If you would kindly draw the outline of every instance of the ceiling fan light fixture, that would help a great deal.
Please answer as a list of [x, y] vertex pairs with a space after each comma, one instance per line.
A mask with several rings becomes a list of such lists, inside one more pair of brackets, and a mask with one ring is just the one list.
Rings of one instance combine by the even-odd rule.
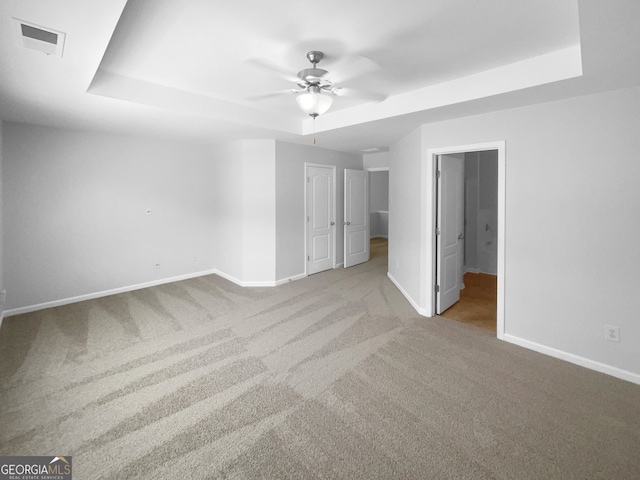
[[334, 99], [330, 95], [322, 93], [318, 91], [314, 91], [310, 88], [307, 92], [301, 94], [296, 97], [296, 101], [301, 110], [308, 115], [315, 117], [323, 114], [328, 111]]

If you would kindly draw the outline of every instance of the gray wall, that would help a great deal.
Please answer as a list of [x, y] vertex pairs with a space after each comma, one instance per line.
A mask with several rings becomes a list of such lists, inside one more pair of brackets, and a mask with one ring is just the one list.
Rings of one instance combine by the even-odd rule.
[[420, 256], [422, 214], [420, 208], [422, 201], [422, 196], [428, 193], [421, 190], [421, 169], [420, 165], [422, 154], [421, 128], [417, 128], [391, 146], [389, 212], [389, 233], [390, 239], [388, 249], [389, 254], [388, 267], [390, 273], [406, 295], [418, 304], [423, 293], [420, 286], [421, 264], [425, 262]]
[[366, 169], [376, 168], [389, 167], [390, 163], [391, 153], [388, 151], [384, 152], [370, 153], [363, 155], [363, 168]]
[[215, 236], [213, 184], [214, 171], [211, 152], [196, 146], [116, 135], [84, 132], [5, 122], [2, 165], [5, 248], [5, 284], [7, 288], [7, 309], [29, 306], [214, 269]]
[[[0, 121], [0, 291], [4, 289], [4, 213], [3, 204], [4, 206], [3, 189], [3, 173], [2, 169], [3, 161], [3, 133], [4, 125], [2, 121]], [[5, 309], [5, 302], [0, 301], [0, 320]]]
[[389, 171], [374, 171], [369, 173], [370, 187], [370, 237], [388, 237], [388, 220], [389, 198]]
[[389, 171], [375, 171], [369, 173], [370, 185], [370, 211], [387, 211], [389, 206], [388, 198], [389, 192]]
[[275, 140], [243, 140], [243, 239], [242, 243], [243, 251], [243, 280], [259, 285], [264, 281], [266, 286], [274, 283], [276, 279], [276, 221]]
[[216, 196], [215, 218], [217, 235], [216, 269], [220, 275], [239, 284], [247, 286], [259, 286], [272, 285], [275, 281], [275, 140], [241, 140], [225, 146], [215, 157], [215, 181], [210, 185]]
[[336, 254], [337, 264], [344, 261], [343, 199], [344, 195], [344, 169], [362, 169], [362, 156], [325, 149], [315, 146], [309, 146], [276, 141], [276, 277], [279, 281], [305, 273], [305, 239], [304, 185], [305, 177], [304, 166], [305, 162], [337, 166], [336, 177], [336, 188], [337, 208], [336, 229], [337, 243]]
[[[640, 358], [637, 347], [640, 343], [640, 298], [637, 294], [637, 273], [640, 269], [640, 250], [637, 245], [640, 237], [640, 163], [636, 155], [640, 148], [640, 87], [613, 91], [424, 125], [392, 146], [390, 226], [389, 271], [415, 305], [425, 305], [420, 281], [430, 272], [422, 272], [417, 264], [427, 261], [421, 257], [422, 228], [421, 175], [427, 149], [505, 140], [506, 144], [505, 334], [512, 341], [599, 369], [604, 368], [640, 379]], [[605, 341], [604, 324], [619, 326], [621, 341], [616, 343]]]
[[6, 123], [2, 148], [2, 197], [5, 253], [4, 284], [9, 286], [6, 310], [22, 309], [111, 292], [215, 270], [224, 276], [245, 285], [268, 285], [304, 273], [304, 162], [337, 165], [337, 263], [343, 262], [343, 168], [362, 169], [362, 157], [315, 147], [265, 140], [243, 140], [214, 148], [133, 137]]
[[465, 153], [465, 216], [466, 220], [465, 237], [465, 266], [467, 271], [497, 274], [497, 240], [498, 200], [497, 196], [498, 186], [498, 154], [496, 150]]
[[478, 268], [478, 186], [478, 160], [479, 152], [470, 152], [465, 154], [465, 245], [465, 270], [475, 272]]
[[243, 155], [242, 142], [234, 142], [223, 147], [213, 163], [214, 173], [211, 180], [211, 190], [215, 199], [214, 203], [217, 207], [215, 213], [216, 238], [215, 245], [215, 268], [227, 276], [241, 281], [243, 277], [243, 172]]

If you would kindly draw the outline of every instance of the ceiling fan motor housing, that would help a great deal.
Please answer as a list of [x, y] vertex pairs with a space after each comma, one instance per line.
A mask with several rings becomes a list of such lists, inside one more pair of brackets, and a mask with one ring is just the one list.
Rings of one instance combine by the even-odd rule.
[[310, 84], [318, 84], [322, 79], [322, 77], [328, 73], [326, 70], [318, 68], [308, 68], [300, 71], [297, 75], [300, 79]]
[[316, 64], [320, 62], [324, 57], [323, 52], [319, 51], [309, 51], [306, 55], [308, 60], [313, 64], [313, 67], [311, 68], [304, 69], [298, 72], [297, 76], [304, 82], [308, 85], [317, 85], [321, 82], [323, 77], [328, 73], [326, 70], [322, 69], [316, 67]]

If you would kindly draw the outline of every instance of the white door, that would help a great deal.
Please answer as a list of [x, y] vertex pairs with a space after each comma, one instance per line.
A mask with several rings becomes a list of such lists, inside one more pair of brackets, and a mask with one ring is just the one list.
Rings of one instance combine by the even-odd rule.
[[307, 165], [306, 193], [307, 197], [307, 274], [314, 274], [334, 267], [334, 206], [335, 167], [329, 166], [317, 166]]
[[368, 261], [370, 253], [369, 212], [368, 171], [345, 169], [344, 188], [344, 268], [350, 267]]
[[436, 269], [437, 275], [436, 312], [440, 314], [450, 307], [460, 299], [463, 259], [464, 195], [464, 156], [447, 155], [438, 157], [437, 202], [437, 226], [436, 239], [437, 261]]

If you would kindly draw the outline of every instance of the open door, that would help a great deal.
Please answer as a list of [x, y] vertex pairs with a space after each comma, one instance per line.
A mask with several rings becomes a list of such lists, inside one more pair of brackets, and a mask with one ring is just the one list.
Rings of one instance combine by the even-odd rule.
[[334, 229], [334, 199], [335, 167], [327, 166], [307, 165], [306, 191], [307, 199], [306, 203], [307, 207], [307, 274], [309, 275], [334, 268]]
[[460, 294], [462, 277], [464, 242], [464, 155], [438, 155], [437, 186], [436, 267], [436, 313], [440, 314], [450, 307], [460, 299]]
[[369, 208], [368, 171], [344, 169], [344, 267], [350, 267], [368, 261], [370, 256]]

